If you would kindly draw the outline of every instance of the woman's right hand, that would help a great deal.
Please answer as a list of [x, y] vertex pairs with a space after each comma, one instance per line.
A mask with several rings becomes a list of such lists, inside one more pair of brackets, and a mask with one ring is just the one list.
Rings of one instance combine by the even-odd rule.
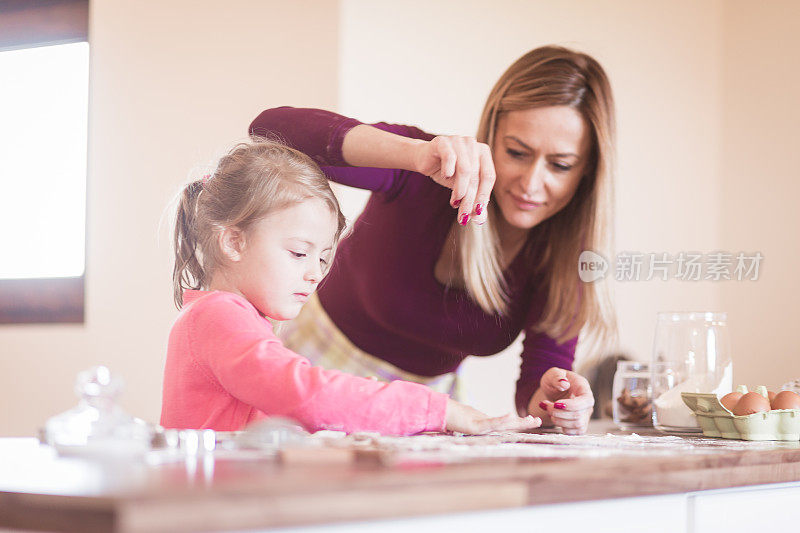
[[449, 399], [446, 414], [446, 430], [460, 433], [473, 435], [499, 431], [522, 431], [541, 427], [542, 419], [531, 416], [521, 418], [514, 414], [510, 414], [499, 417], [491, 417], [471, 407]]
[[459, 210], [457, 219], [462, 226], [471, 221], [480, 224], [486, 222], [487, 212], [486, 208], [496, 177], [495, 170], [489, 146], [479, 142], [474, 137], [454, 136], [438, 136], [430, 141], [420, 143], [416, 146], [413, 158], [416, 171], [429, 176], [438, 184], [452, 189], [450, 204]]

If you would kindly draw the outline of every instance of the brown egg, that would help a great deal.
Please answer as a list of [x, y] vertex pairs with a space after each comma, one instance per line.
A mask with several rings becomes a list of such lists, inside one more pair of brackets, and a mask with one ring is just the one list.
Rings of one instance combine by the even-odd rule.
[[771, 404], [773, 400], [776, 395], [776, 393], [772, 391], [769, 391], [767, 392], [768, 396], [768, 400], [769, 400]]
[[784, 390], [775, 395], [771, 402], [772, 409], [800, 409], [800, 395], [792, 391]]
[[739, 400], [744, 394], [740, 392], [732, 392], [723, 396], [720, 400], [720, 404], [728, 410], [732, 412], [734, 407]]
[[770, 410], [769, 400], [757, 392], [749, 392], [743, 395], [734, 407], [732, 411], [734, 415], [743, 416]]

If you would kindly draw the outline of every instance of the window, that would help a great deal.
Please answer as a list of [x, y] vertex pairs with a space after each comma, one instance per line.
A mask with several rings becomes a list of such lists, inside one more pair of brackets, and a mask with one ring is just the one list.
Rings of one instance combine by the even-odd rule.
[[87, 33], [88, 6], [86, 1], [66, 1], [0, 2], [0, 117], [0, 210], [0, 323], [83, 322], [84, 308], [85, 237], [89, 56]]

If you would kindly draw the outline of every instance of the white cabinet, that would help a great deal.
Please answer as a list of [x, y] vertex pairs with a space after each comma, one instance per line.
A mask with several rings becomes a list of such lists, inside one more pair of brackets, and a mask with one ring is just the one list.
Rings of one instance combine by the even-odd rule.
[[506, 531], [517, 533], [566, 533], [570, 532], [591, 533], [672, 533], [686, 531], [687, 501], [686, 494], [672, 495], [547, 505], [503, 510], [474, 512], [394, 520], [378, 521], [278, 530], [282, 533], [443, 533], [454, 531], [461, 533], [473, 532], [502, 533]]
[[720, 533], [796, 531], [800, 522], [800, 483], [764, 485], [693, 493], [689, 493], [687, 505], [689, 513], [692, 517], [693, 528], [689, 533]]
[[274, 530], [283, 533], [443, 533], [451, 531], [501, 533], [508, 530], [517, 533], [645, 533], [744, 533], [782, 531], [774, 528], [782, 527], [794, 532], [800, 522], [800, 483], [787, 483], [695, 492], [681, 494], [547, 505], [522, 508], [388, 520]]

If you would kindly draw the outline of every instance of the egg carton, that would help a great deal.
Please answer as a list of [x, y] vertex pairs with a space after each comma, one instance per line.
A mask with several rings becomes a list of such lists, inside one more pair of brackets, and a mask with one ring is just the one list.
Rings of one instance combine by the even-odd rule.
[[787, 409], [767, 411], [738, 417], [722, 406], [716, 394], [712, 393], [701, 393], [681, 392], [684, 403], [693, 411], [704, 436], [756, 441], [776, 440], [783, 441], [800, 441], [800, 409]]

